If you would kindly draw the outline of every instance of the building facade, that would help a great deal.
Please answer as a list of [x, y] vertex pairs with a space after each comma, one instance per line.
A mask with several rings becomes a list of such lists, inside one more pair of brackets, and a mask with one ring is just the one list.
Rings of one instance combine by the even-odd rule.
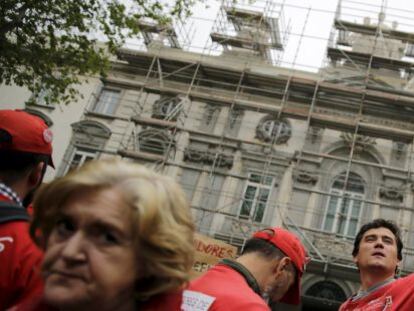
[[[107, 157], [117, 157], [149, 165], [171, 176], [180, 182], [190, 202], [198, 231], [242, 248], [246, 239], [256, 230], [272, 226], [283, 226], [297, 233], [308, 248], [312, 260], [307, 267], [302, 286], [303, 304], [297, 308], [284, 306], [284, 310], [336, 310], [340, 302], [357, 290], [359, 277], [351, 255], [353, 238], [361, 225], [375, 218], [381, 217], [395, 221], [402, 229], [405, 248], [402, 273], [414, 272], [414, 192], [413, 183], [414, 93], [412, 77], [414, 62], [414, 32], [398, 30], [398, 25], [380, 9], [376, 18], [362, 18], [358, 23], [344, 14], [340, 3], [336, 12], [323, 66], [315, 73], [279, 65], [277, 58], [284, 47], [283, 9], [253, 10], [246, 6], [222, 6], [219, 17], [211, 32], [211, 42], [221, 47], [219, 55], [209, 55], [192, 52], [181, 47], [174, 28], [143, 22], [141, 27], [146, 48], [142, 50], [120, 49], [107, 78], [91, 79], [82, 86], [83, 100], [72, 107], [52, 107], [39, 104], [25, 108], [54, 124], [56, 146], [55, 161], [58, 165], [55, 174], [60, 176], [91, 159]], [[30, 94], [20, 93], [19, 98], [9, 97], [17, 91], [2, 86], [1, 104], [22, 103]]]

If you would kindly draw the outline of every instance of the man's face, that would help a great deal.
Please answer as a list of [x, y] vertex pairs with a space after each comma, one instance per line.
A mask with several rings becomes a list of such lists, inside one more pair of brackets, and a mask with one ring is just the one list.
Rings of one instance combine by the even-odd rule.
[[396, 267], [399, 263], [396, 239], [393, 233], [389, 229], [382, 227], [368, 230], [363, 236], [360, 242], [358, 254], [354, 257], [354, 261], [361, 271], [372, 271], [376, 273], [380, 271], [386, 273], [391, 276], [394, 275]]

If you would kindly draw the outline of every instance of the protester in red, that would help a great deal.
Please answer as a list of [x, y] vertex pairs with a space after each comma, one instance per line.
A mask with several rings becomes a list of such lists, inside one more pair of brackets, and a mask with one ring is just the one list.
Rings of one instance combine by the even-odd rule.
[[190, 310], [233, 311], [240, 310], [259, 311], [270, 310], [265, 300], [279, 301], [291, 304], [300, 304], [300, 281], [307, 260], [305, 248], [297, 237], [288, 231], [281, 228], [272, 228], [257, 232], [248, 240], [240, 257], [234, 261], [225, 259], [190, 284], [189, 288], [183, 292], [182, 310]]
[[414, 273], [404, 278], [397, 279], [396, 272], [402, 259], [402, 254], [403, 244], [401, 240], [399, 228], [392, 222], [382, 219], [376, 219], [362, 226], [356, 237], [352, 254], [360, 273], [361, 286], [359, 292], [352, 296], [344, 303], [340, 306], [340, 311], [347, 311], [351, 310], [358, 311], [386, 311], [391, 310], [406, 311], [413, 310], [414, 302]]
[[36, 295], [42, 290], [42, 284], [39, 272], [39, 267], [42, 260], [42, 253], [32, 241], [29, 235], [29, 216], [24, 206], [28, 204], [37, 187], [41, 184], [47, 165], [53, 166], [51, 155], [52, 151], [52, 134], [43, 120], [20, 110], [0, 110], [0, 310], [5, 310], [10, 307]]

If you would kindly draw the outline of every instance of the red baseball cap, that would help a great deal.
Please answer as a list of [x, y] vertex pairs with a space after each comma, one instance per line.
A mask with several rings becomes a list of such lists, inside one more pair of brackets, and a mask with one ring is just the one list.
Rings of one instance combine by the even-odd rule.
[[49, 155], [49, 162], [48, 164], [54, 168], [52, 157], [52, 147], [53, 133], [42, 119], [38, 117], [21, 110], [0, 110], [0, 130], [4, 130], [10, 135], [11, 139], [8, 141], [0, 141], [0, 149], [7, 150], [11, 150], [23, 152], [28, 152], [36, 154]]
[[297, 277], [296, 281], [289, 289], [279, 302], [296, 305], [300, 303], [300, 291], [301, 285], [300, 281], [304, 271], [306, 263], [309, 261], [306, 250], [298, 237], [292, 233], [282, 228], [275, 227], [266, 229], [256, 232], [253, 236], [253, 238], [257, 238], [265, 240], [271, 243], [281, 250], [285, 255], [291, 259], [297, 271]]

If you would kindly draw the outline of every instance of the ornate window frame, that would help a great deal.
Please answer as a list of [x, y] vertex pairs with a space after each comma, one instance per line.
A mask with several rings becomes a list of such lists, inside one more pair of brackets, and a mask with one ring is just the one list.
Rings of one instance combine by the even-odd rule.
[[[160, 155], [165, 155], [168, 149], [170, 142], [171, 138], [168, 134], [163, 131], [155, 129], [145, 129], [139, 133], [137, 138], [138, 140], [138, 147], [140, 152], [144, 152], [149, 153]], [[172, 141], [171, 144], [174, 145], [174, 141]]]
[[110, 129], [102, 123], [92, 120], [84, 120], [71, 124], [73, 135], [70, 143], [64, 155], [64, 164], [59, 169], [58, 175], [61, 176], [65, 175], [70, 170], [79, 167], [88, 161], [99, 157], [101, 148], [102, 150], [112, 133]]

